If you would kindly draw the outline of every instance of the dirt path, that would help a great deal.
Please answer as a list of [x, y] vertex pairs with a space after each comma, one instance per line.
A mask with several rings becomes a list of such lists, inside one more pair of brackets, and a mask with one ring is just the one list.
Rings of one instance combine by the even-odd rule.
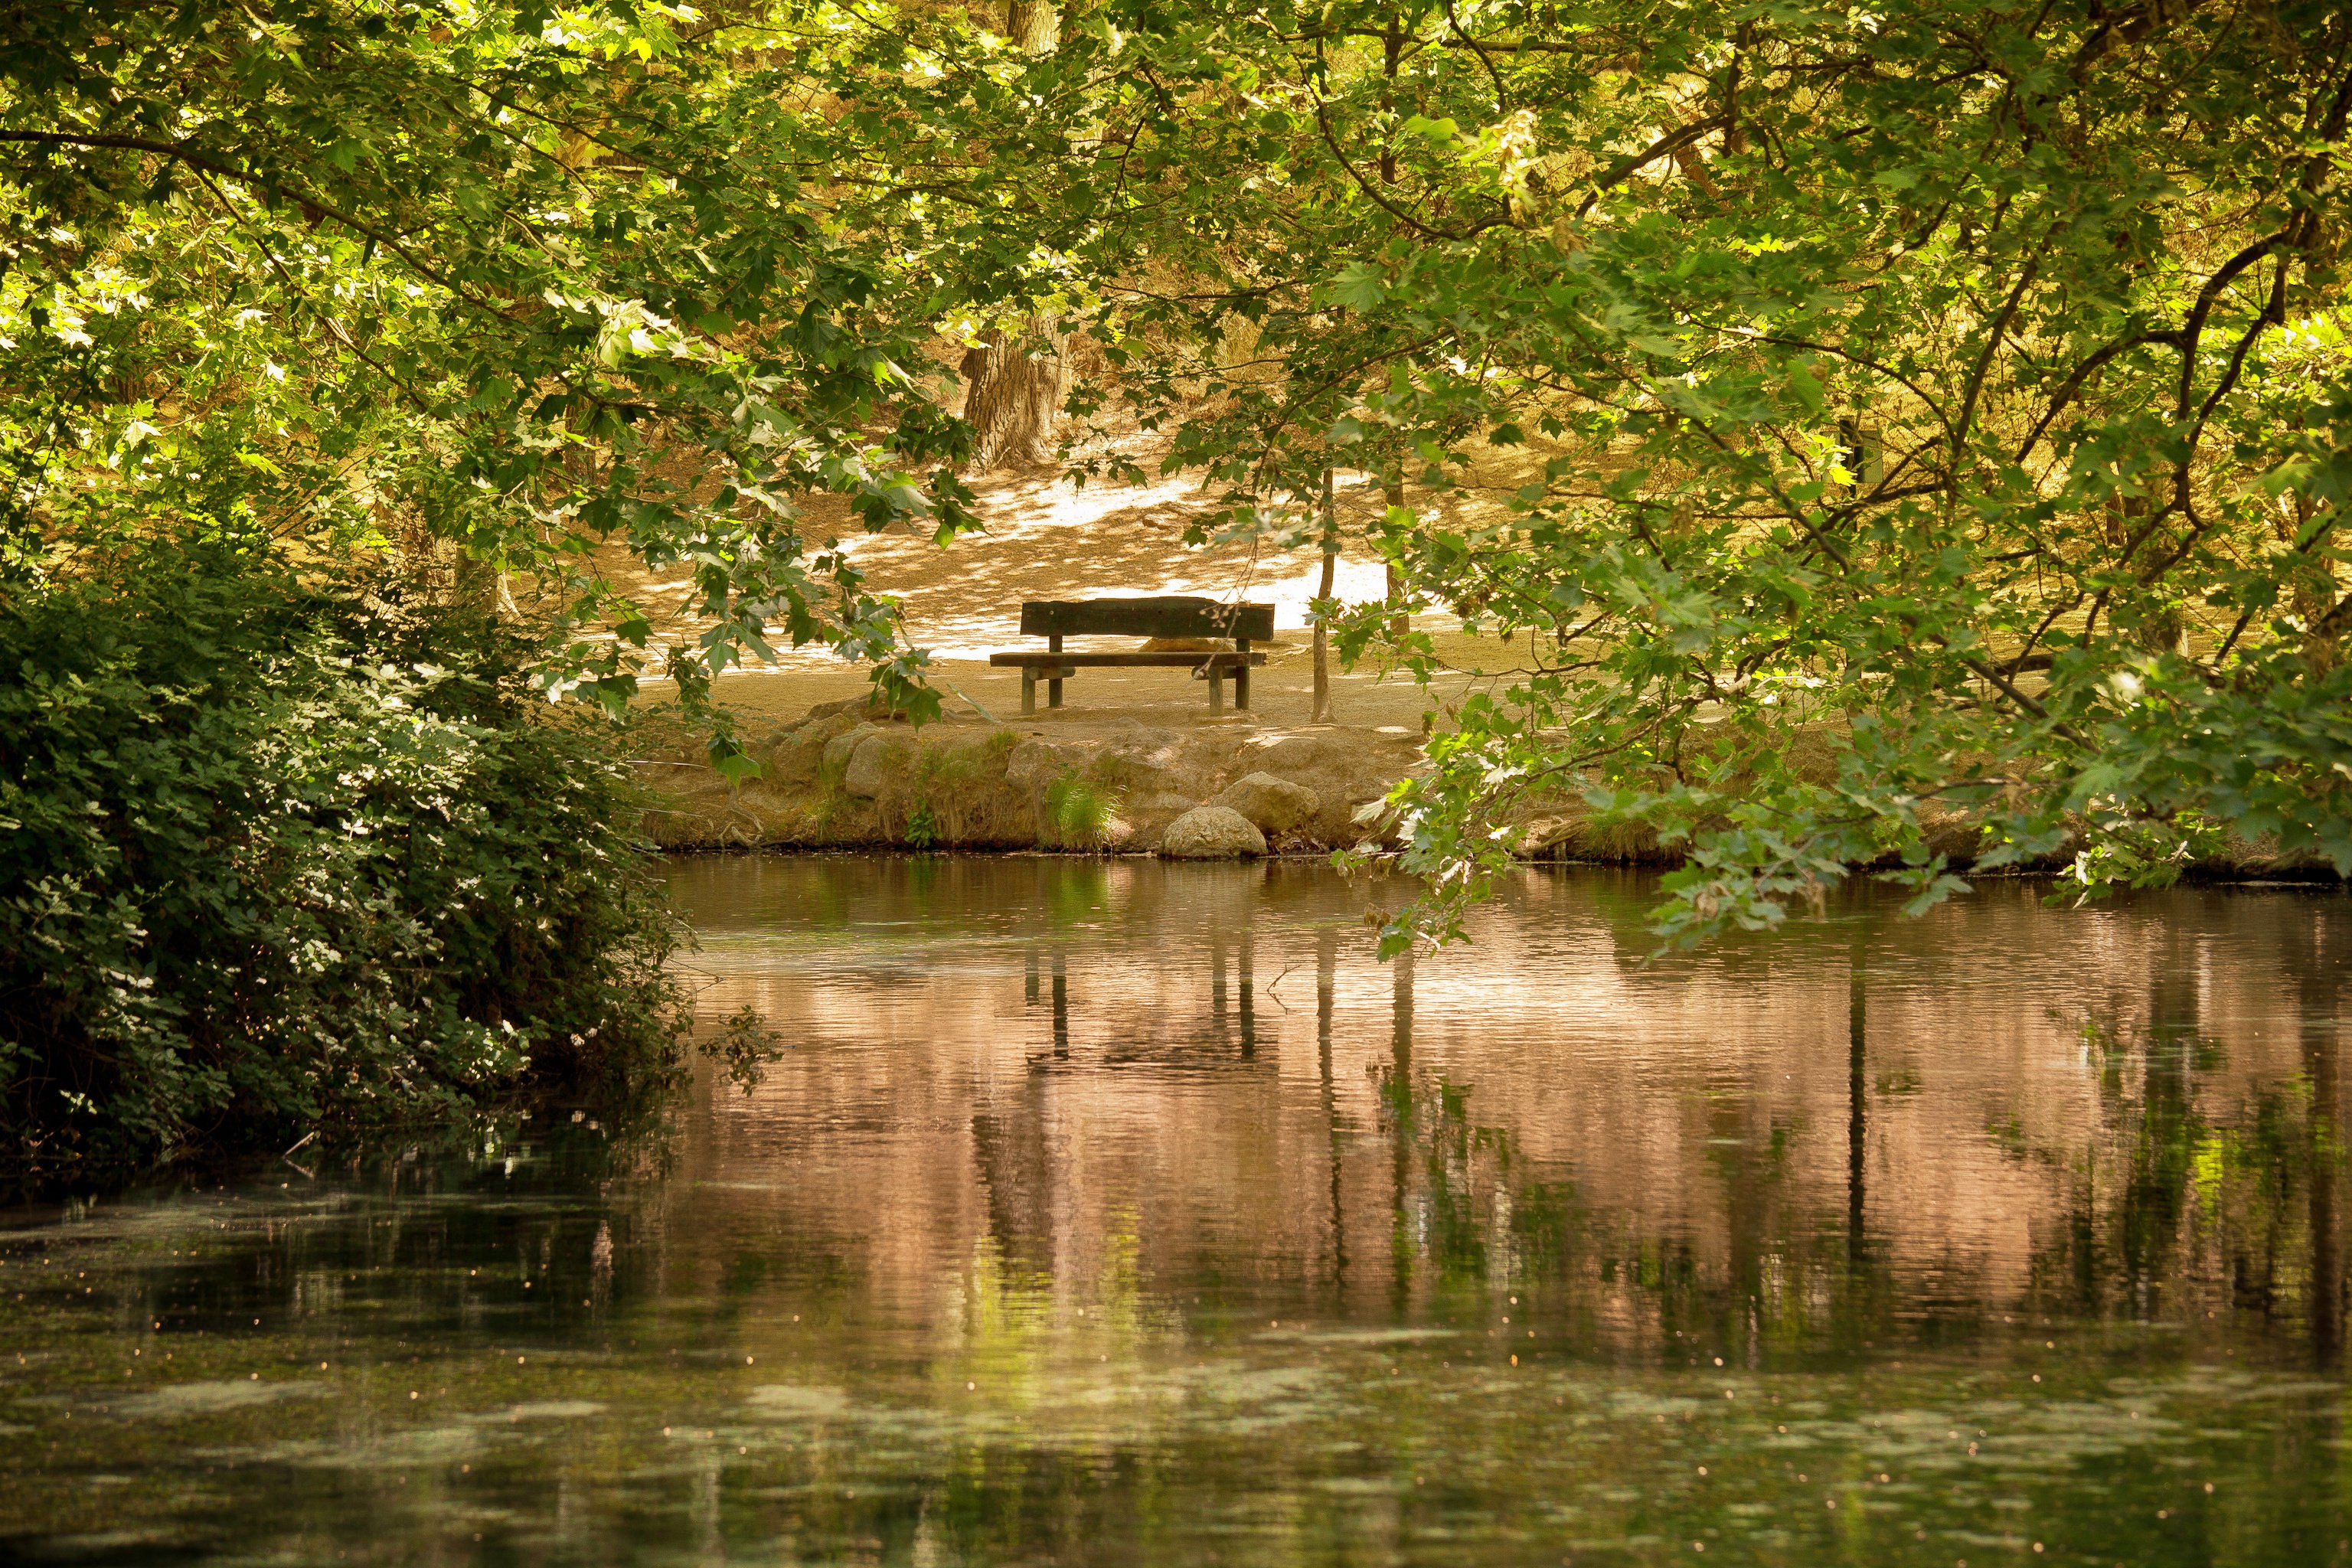
[[[1182, 531], [1203, 506], [1194, 481], [1178, 476], [1142, 488], [1098, 484], [1081, 489], [1040, 473], [999, 473], [973, 482], [986, 530], [942, 547], [906, 531], [845, 537], [845, 548], [876, 589], [899, 597], [912, 640], [932, 651], [938, 686], [947, 705], [1011, 719], [1019, 710], [1018, 675], [987, 666], [990, 652], [1039, 647], [1017, 629], [1023, 600], [1180, 593], [1276, 605], [1276, 643], [1257, 679], [1255, 706], [1273, 722], [1305, 723], [1310, 711], [1312, 674], [1305, 617], [1321, 564], [1312, 546], [1277, 553], [1257, 541], [1235, 540], [1195, 549], [1183, 543]], [[816, 703], [852, 696], [866, 689], [866, 670], [814, 647], [783, 652], [775, 666], [731, 671], [720, 681], [720, 700], [746, 720], [791, 721]], [[1455, 675], [1425, 694], [1405, 675], [1341, 674], [1334, 668], [1334, 718], [1344, 724], [1421, 728], [1433, 697], [1441, 708], [1479, 682]], [[1066, 684], [1070, 706], [1206, 710], [1206, 688], [1181, 669], [1088, 670]], [[1423, 616], [1414, 624], [1435, 637], [1442, 657], [1462, 668], [1502, 668], [1516, 661], [1501, 644], [1465, 637], [1451, 616]], [[1335, 590], [1343, 600], [1376, 600], [1384, 591], [1382, 568], [1358, 546], [1339, 563]], [[1361, 480], [1342, 484], [1339, 500], [1355, 535], [1381, 505], [1377, 489]], [[633, 583], [651, 604], [683, 605], [691, 595], [688, 579], [650, 577], [638, 569]], [[845, 514], [816, 505], [806, 521], [813, 538], [847, 528]], [[672, 637], [698, 632], [692, 617], [678, 614], [666, 629]], [[1072, 647], [1134, 646], [1118, 639], [1074, 639]], [[666, 686], [649, 682], [647, 699], [659, 703]], [[1150, 468], [1155, 455], [1141, 448], [1130, 455]]]

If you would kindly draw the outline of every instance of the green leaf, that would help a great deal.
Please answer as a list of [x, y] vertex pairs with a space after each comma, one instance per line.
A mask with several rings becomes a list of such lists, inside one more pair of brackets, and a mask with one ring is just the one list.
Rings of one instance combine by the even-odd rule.
[[1362, 261], [1348, 263], [1326, 287], [1325, 296], [1331, 304], [1356, 310], [1369, 310], [1380, 305], [1387, 297], [1382, 270], [1377, 264]]

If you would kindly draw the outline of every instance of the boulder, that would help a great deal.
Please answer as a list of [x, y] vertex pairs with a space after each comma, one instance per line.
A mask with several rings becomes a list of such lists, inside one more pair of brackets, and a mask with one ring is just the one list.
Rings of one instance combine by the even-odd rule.
[[1034, 738], [1021, 742], [1013, 748], [1007, 759], [1006, 778], [1015, 787], [1041, 794], [1056, 780], [1083, 772], [1100, 748], [1081, 743], [1059, 743]]
[[1231, 808], [1267, 834], [1288, 833], [1311, 820], [1320, 809], [1320, 796], [1308, 787], [1262, 771], [1247, 773], [1218, 794], [1213, 804]]
[[913, 766], [919, 748], [914, 737], [903, 730], [882, 728], [862, 739], [849, 754], [841, 786], [850, 796], [874, 800], [895, 791], [901, 793], [911, 784]]
[[771, 743], [762, 761], [763, 776], [773, 789], [810, 785], [819, 778], [826, 749], [835, 739], [859, 726], [861, 720], [847, 712], [822, 716], [786, 731]]
[[883, 727], [870, 722], [860, 722], [833, 735], [824, 742], [821, 754], [821, 772], [824, 776], [837, 780], [842, 778], [856, 750], [867, 739], [881, 732]]
[[1164, 791], [1123, 796], [1105, 837], [1108, 847], [1119, 849], [1149, 847], [1160, 840], [1168, 825], [1200, 804], [1195, 798]]
[[1320, 730], [1305, 733], [1270, 734], [1244, 742], [1236, 761], [1244, 771], [1272, 774], [1314, 792], [1319, 808], [1295, 832], [1330, 846], [1352, 845], [1372, 830], [1355, 819], [1358, 808], [1381, 798], [1399, 778], [1423, 771], [1419, 735], [1400, 729]]
[[1163, 857], [1181, 858], [1225, 858], [1265, 854], [1266, 843], [1264, 835], [1248, 818], [1228, 806], [1212, 805], [1194, 807], [1171, 821], [1162, 837], [1160, 852]]

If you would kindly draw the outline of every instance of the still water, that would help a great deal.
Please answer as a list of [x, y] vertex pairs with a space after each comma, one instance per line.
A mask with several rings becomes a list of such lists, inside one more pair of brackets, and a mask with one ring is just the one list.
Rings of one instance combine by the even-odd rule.
[[155, 1192], [0, 1228], [0, 1561], [1019, 1564], [2297, 1564], [2352, 1562], [2352, 1468], [2345, 1432], [2343, 1014], [2352, 906], [2335, 891], [2191, 889], [2076, 911], [1999, 883], [1919, 922], [1858, 901], [1776, 936], [1647, 963], [1646, 882], [1613, 873], [1528, 871], [1475, 921], [1473, 946], [1382, 966], [1366, 920], [1402, 889], [1294, 865], [840, 858], [680, 861], [673, 886], [700, 927], [704, 1015], [757, 1004], [793, 1047], [753, 1092], [706, 1072], [665, 1130], [625, 1140], [569, 1120], [504, 1142]]

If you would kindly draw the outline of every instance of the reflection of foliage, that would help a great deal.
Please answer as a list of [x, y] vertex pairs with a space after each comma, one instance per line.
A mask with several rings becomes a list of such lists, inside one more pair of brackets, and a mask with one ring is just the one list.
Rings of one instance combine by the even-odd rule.
[[2063, 1311], [2122, 1311], [2134, 1319], [2202, 1321], [2224, 1306], [2292, 1320], [2335, 1309], [2321, 1298], [2339, 1289], [2341, 1282], [2315, 1279], [2312, 1205], [2328, 1210], [2327, 1194], [2315, 1188], [2340, 1179], [2335, 1131], [2315, 1110], [2306, 1079], [2258, 1089], [2226, 1117], [2211, 1103], [2224, 1055], [2219, 1042], [2188, 1026], [2110, 1016], [2086, 1021], [2081, 1031], [2095, 1068], [2103, 1120], [2090, 1148], [2060, 1163], [2076, 1173], [2068, 1222], [2038, 1247], [2033, 1265], [2035, 1289]]
[[781, 1036], [768, 1026], [759, 1009], [748, 1004], [725, 1020], [721, 1033], [699, 1047], [704, 1056], [724, 1062], [729, 1077], [749, 1096], [761, 1082], [767, 1065], [783, 1056], [787, 1048]]
[[[651, 1555], [694, 1555], [715, 1512], [734, 1540], [790, 1539], [807, 1561], [1244, 1563], [1275, 1568], [1391, 1560], [1398, 1533], [1440, 1543], [1415, 1562], [1520, 1563], [1538, 1531], [1633, 1547], [1588, 1554], [1645, 1562], [1640, 1540], [1706, 1541], [1706, 1561], [1931, 1568], [2030, 1553], [1978, 1545], [2029, 1519], [2053, 1562], [2326, 1562], [2339, 1508], [2336, 1389], [2305, 1381], [2036, 1358], [2044, 1384], [1979, 1363], [1818, 1369], [1801, 1381], [1714, 1366], [1694, 1324], [1669, 1362], [1599, 1366], [1546, 1357], [1517, 1369], [1471, 1334], [1324, 1333], [1174, 1295], [1200, 1279], [1146, 1267], [1133, 1215], [1113, 1213], [1099, 1265], [1057, 1278], [1012, 1270], [983, 1243], [919, 1313], [871, 1311], [877, 1282], [820, 1237], [713, 1220], [773, 1213], [615, 1179], [616, 1150], [570, 1128], [560, 1142], [376, 1167], [330, 1206], [249, 1193], [224, 1210], [210, 1192], [81, 1228], [69, 1270], [20, 1250], [0, 1255], [0, 1331], [29, 1355], [0, 1394], [23, 1465], [5, 1468], [13, 1526], [54, 1533], [88, 1516], [88, 1474], [131, 1474], [104, 1494], [114, 1523], [152, 1538], [191, 1517], [181, 1466], [151, 1421], [89, 1418], [94, 1388], [166, 1407], [252, 1380], [294, 1397], [237, 1403], [205, 1418], [202, 1441], [222, 1461], [204, 1504], [252, 1510], [241, 1540], [259, 1553], [310, 1560], [375, 1531], [488, 1532], [501, 1548], [569, 1531]], [[415, 1467], [383, 1465], [384, 1431], [416, 1431], [420, 1388], [445, 1444], [497, 1436], [495, 1478], [477, 1460], [420, 1500]], [[650, 1474], [694, 1481], [709, 1507], [643, 1509], [631, 1490]], [[160, 1376], [119, 1337], [124, 1321], [166, 1324], [146, 1345], [178, 1356]], [[727, 1409], [725, 1433], [660, 1432], [671, 1410]], [[1641, 1268], [1663, 1289], [1691, 1265], [1688, 1254], [1650, 1247]], [[529, 1350], [484, 1355], [484, 1312], [505, 1342]], [[602, 1413], [553, 1420], [551, 1396]], [[190, 1331], [226, 1319], [255, 1325], [235, 1335]], [[292, 1450], [301, 1467], [250, 1461]]]
[[1475, 1286], [1487, 1280], [1491, 1261], [1484, 1215], [1491, 1205], [1483, 1199], [1498, 1186], [1507, 1190], [1510, 1161], [1508, 1133], [1473, 1125], [1467, 1113], [1471, 1088], [1440, 1078], [1425, 1085], [1385, 1067], [1375, 1068], [1384, 1131], [1404, 1151], [1417, 1155], [1422, 1179], [1417, 1192], [1399, 1207], [1393, 1218], [1393, 1247], [1400, 1269], [1411, 1268], [1415, 1258], [1425, 1255], [1434, 1262], [1440, 1287]]
[[1098, 862], [1076, 862], [1056, 866], [1046, 885], [1048, 917], [1054, 926], [1066, 927], [1100, 915], [1109, 905], [1109, 882], [1104, 866]]

